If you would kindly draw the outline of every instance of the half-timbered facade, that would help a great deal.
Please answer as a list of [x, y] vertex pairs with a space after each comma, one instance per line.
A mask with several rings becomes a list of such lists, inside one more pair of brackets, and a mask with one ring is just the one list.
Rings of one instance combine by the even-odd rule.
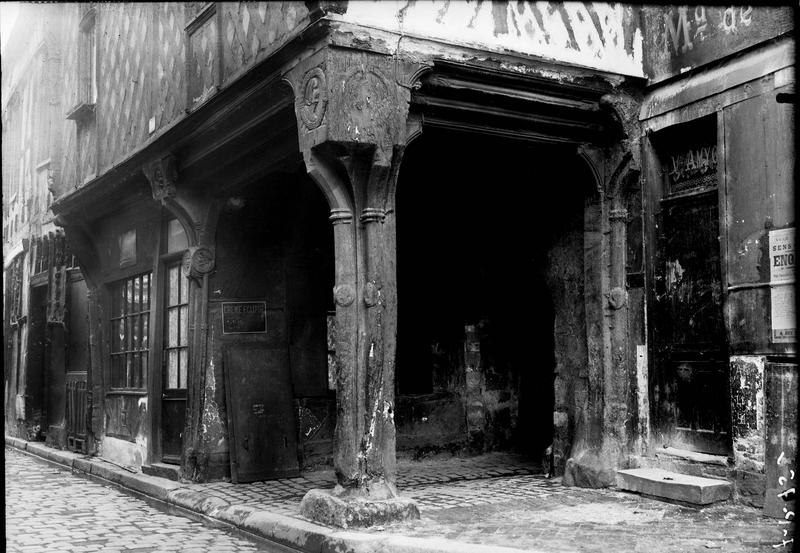
[[[59, 142], [63, 166], [54, 182], [56, 215], [88, 286], [88, 434], [92, 452], [124, 465], [197, 480], [231, 479], [242, 482], [292, 475], [318, 463], [333, 463], [342, 492], [308, 494], [304, 514], [331, 523], [338, 517], [414, 516], [415, 505], [399, 496], [394, 484], [396, 452], [521, 450], [538, 460], [547, 451], [544, 470], [564, 474], [567, 484], [614, 485], [616, 469], [663, 461], [662, 448], [734, 459], [727, 477], [772, 478], [763, 461], [745, 466], [739, 445], [763, 450], [767, 434], [790, 428], [791, 409], [748, 404], [769, 386], [796, 387], [795, 340], [786, 316], [767, 340], [766, 292], [788, 295], [788, 269], [772, 280], [732, 253], [766, 238], [760, 227], [741, 227], [737, 193], [756, 177], [724, 130], [751, 124], [758, 109], [768, 110], [759, 150], [781, 169], [766, 180], [761, 226], [768, 218], [785, 248], [793, 220], [776, 206], [789, 202], [793, 165], [789, 128], [791, 105], [772, 102], [793, 84], [790, 11], [778, 8], [695, 13], [691, 24], [688, 11], [601, 3], [491, 2], [217, 2], [63, 5], [59, 125], [68, 122]], [[384, 505], [371, 512], [346, 511], [353, 494]], [[761, 375], [760, 388], [735, 387], [740, 371]], [[704, 58], [680, 41], [723, 45]], [[764, 107], [740, 112], [742, 98], [757, 97]], [[739, 322], [754, 312], [759, 326], [749, 335]], [[714, 72], [736, 68], [734, 85]], [[737, 266], [742, 279], [722, 284]], [[718, 26], [735, 20], [739, 34]]]

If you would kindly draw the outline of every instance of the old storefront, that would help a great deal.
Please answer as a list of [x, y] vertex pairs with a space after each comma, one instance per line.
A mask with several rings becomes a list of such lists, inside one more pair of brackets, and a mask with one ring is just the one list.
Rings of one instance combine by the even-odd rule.
[[776, 494], [780, 476], [788, 477], [796, 455], [797, 381], [793, 252], [794, 242], [794, 166], [793, 103], [783, 99], [794, 87], [794, 43], [786, 34], [793, 26], [791, 10], [784, 8], [666, 8], [646, 12], [648, 64], [653, 86], [644, 100], [640, 115], [647, 139], [643, 144], [647, 170], [647, 235], [651, 250], [649, 262], [650, 380], [653, 408], [651, 455], [663, 450], [685, 450], [716, 456], [725, 470], [699, 463], [693, 469], [733, 480], [741, 500], [764, 507], [768, 513], [782, 517], [783, 502]]
[[[780, 99], [793, 87], [791, 25], [785, 10], [657, 8], [598, 3], [494, 2], [224, 2], [184, 3], [69, 4], [63, 8], [61, 122], [70, 126], [62, 141], [64, 168], [53, 176], [54, 210], [85, 281], [68, 264], [55, 273], [75, 281], [69, 318], [85, 312], [88, 333], [70, 333], [70, 369], [61, 380], [85, 382], [87, 450], [135, 470], [188, 479], [245, 482], [292, 475], [317, 465], [333, 464], [342, 493], [311, 492], [302, 506], [308, 517], [331, 522], [344, 511], [367, 524], [372, 515], [347, 511], [352, 497], [368, 498], [387, 516], [414, 516], [415, 506], [395, 490], [396, 453], [420, 456], [434, 452], [522, 451], [570, 485], [614, 486], [617, 469], [656, 463], [696, 472], [674, 460], [687, 452], [705, 455], [755, 503], [777, 479], [772, 454], [794, 458], [790, 395], [797, 392], [790, 259], [793, 252], [791, 106]], [[10, 263], [8, 275], [30, 280], [32, 270]], [[18, 305], [40, 305], [24, 296]]]

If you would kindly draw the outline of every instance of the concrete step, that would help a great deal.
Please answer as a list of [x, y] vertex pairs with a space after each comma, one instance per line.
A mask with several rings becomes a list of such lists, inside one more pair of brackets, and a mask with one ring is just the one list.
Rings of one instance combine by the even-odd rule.
[[160, 477], [175, 481], [180, 481], [180, 466], [166, 463], [152, 463], [151, 465], [142, 465], [142, 472], [147, 475]]
[[634, 492], [665, 499], [697, 505], [706, 505], [719, 501], [724, 501], [730, 498], [732, 487], [727, 481], [681, 474], [656, 468], [637, 468], [617, 471], [617, 486], [623, 490]]

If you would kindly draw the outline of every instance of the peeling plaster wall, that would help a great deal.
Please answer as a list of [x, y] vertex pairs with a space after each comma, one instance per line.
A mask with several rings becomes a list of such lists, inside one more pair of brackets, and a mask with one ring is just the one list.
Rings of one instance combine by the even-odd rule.
[[[406, 36], [432, 39], [494, 52], [514, 52], [625, 75], [643, 76], [643, 40], [639, 20], [639, 8], [618, 4], [595, 2], [498, 2], [466, 1], [452, 2], [446, 0], [417, 2], [397, 1], [365, 1], [349, 2], [345, 13], [340, 16], [329, 14], [331, 18], [359, 25], [373, 27]], [[397, 49], [412, 48], [397, 41]]]
[[736, 468], [759, 472], [764, 472], [765, 423], [764, 392], [764, 376], [765, 358], [758, 356], [732, 356], [730, 362], [730, 374], [732, 413], [733, 449]]

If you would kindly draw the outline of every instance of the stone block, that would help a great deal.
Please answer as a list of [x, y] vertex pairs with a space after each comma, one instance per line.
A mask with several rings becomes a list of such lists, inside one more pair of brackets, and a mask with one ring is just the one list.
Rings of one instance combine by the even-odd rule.
[[617, 486], [624, 490], [645, 494], [651, 496], [697, 505], [706, 505], [719, 501], [730, 499], [732, 485], [725, 481], [680, 474], [655, 468], [624, 469], [617, 472]]
[[348, 496], [340, 491], [315, 489], [309, 491], [304, 497], [301, 503], [300, 510], [301, 515], [315, 522], [343, 528], [360, 527], [368, 527], [419, 518], [419, 511], [415, 502], [409, 498], [397, 497], [382, 499], [374, 499], [368, 496], [352, 495]]
[[615, 471], [606, 464], [597, 454], [590, 451], [585, 451], [580, 453], [576, 456], [567, 460], [563, 480], [563, 484], [567, 486], [572, 486], [592, 488], [599, 488], [612, 486], [615, 482]]
[[746, 471], [735, 471], [734, 478], [734, 482], [738, 501], [747, 505], [758, 508], [763, 508], [767, 481], [765, 474]]

